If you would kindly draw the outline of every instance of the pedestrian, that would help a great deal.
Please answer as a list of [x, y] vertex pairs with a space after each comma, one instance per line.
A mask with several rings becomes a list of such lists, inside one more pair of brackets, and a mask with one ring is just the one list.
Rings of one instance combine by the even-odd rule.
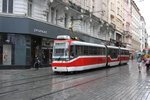
[[141, 72], [141, 68], [142, 60], [142, 55], [140, 54], [138, 54], [137, 59], [138, 66], [139, 72]]
[[148, 56], [145, 60], [145, 65], [147, 70], [149, 70], [150, 62], [150, 57]]
[[41, 61], [40, 61], [38, 56], [35, 57], [34, 68], [38, 70], [41, 64]]

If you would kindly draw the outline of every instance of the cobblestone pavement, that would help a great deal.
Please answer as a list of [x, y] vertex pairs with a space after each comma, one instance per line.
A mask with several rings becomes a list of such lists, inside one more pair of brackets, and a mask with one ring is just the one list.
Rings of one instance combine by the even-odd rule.
[[42, 68], [38, 70], [31, 69], [23, 70], [0, 70], [0, 100], [150, 100], [150, 70], [146, 71], [145, 67], [143, 66], [140, 74], [138, 70], [136, 61], [129, 61], [128, 65], [124, 65], [111, 68], [98, 69], [70, 74], [54, 74], [51, 70], [51, 68]]

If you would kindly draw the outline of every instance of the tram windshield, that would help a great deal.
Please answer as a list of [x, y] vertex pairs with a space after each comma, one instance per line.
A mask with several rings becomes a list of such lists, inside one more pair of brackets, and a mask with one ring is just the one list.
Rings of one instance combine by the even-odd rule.
[[56, 42], [54, 43], [53, 52], [53, 61], [62, 61], [63, 60], [64, 61], [68, 60], [69, 56], [68, 58], [68, 44], [70, 43], [66, 42]]

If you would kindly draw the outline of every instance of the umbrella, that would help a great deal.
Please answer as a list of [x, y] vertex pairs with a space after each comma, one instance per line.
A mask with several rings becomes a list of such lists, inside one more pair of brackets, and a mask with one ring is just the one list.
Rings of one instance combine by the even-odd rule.
[[142, 52], [137, 52], [137, 55], [144, 55], [144, 53]]

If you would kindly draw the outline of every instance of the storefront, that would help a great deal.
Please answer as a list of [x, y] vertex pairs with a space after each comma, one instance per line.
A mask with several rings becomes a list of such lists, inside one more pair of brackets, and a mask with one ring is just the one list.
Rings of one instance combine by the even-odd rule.
[[53, 41], [56, 37], [57, 35], [62, 34], [71, 34], [70, 31], [62, 28], [58, 27], [45, 23], [37, 21], [32, 19], [26, 18], [20, 18], [12, 17], [0, 16], [0, 69], [3, 68], [31, 68], [34, 62], [35, 56], [39, 56], [43, 66], [49, 66], [49, 63], [51, 63]]

